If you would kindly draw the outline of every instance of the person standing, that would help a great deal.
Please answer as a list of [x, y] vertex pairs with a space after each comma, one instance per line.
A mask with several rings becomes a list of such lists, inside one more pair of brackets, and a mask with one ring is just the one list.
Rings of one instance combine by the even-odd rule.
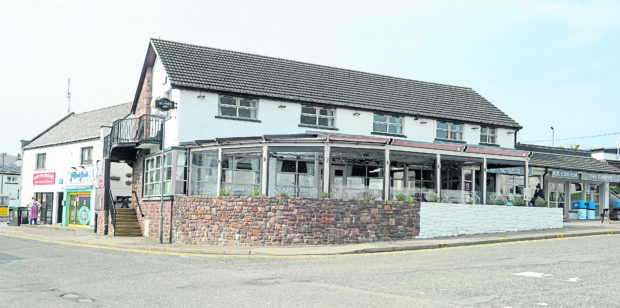
[[33, 195], [30, 210], [30, 224], [37, 224], [37, 220], [40, 206], [38, 201], [36, 199]]

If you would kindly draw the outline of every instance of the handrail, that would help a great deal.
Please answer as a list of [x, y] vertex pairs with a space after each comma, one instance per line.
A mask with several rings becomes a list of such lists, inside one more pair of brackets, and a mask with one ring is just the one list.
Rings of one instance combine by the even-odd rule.
[[161, 116], [146, 114], [136, 118], [132, 118], [120, 119], [113, 122], [112, 127], [108, 136], [104, 137], [104, 153], [110, 154], [112, 148], [119, 144], [126, 144], [146, 142], [152, 142], [157, 143], [161, 142], [162, 134], [161, 130], [163, 121], [164, 120]]
[[140, 214], [143, 218], [145, 216], [142, 211], [139, 201], [137, 194], [135, 190], [132, 190], [132, 192], [136, 199], [136, 203], [140, 212]]
[[108, 189], [109, 194], [110, 198], [110, 202], [109, 211], [111, 211], [112, 225], [114, 228], [115, 231], [116, 225], [116, 214], [114, 200], [111, 189]]

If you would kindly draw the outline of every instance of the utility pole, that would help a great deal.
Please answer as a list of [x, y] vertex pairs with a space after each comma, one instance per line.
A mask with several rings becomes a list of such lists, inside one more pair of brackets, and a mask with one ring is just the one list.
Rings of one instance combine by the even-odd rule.
[[0, 195], [3, 195], [4, 177], [5, 171], [5, 158], [7, 154], [5, 153], [3, 153], [1, 154], [2, 158], [2, 174], [0, 188]]
[[552, 147], [554, 147], [554, 128], [552, 125], [550, 128], [552, 132]]

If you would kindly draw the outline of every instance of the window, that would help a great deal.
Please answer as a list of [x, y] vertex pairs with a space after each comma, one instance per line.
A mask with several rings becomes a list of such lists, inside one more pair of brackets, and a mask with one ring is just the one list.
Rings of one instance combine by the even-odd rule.
[[373, 132], [383, 133], [398, 134], [402, 134], [402, 117], [378, 114], [374, 114], [373, 128]]
[[227, 117], [249, 119], [256, 119], [257, 103], [259, 102], [255, 99], [252, 99], [240, 97], [236, 97], [223, 95], [219, 95], [219, 115]]
[[259, 190], [260, 186], [260, 161], [261, 153], [249, 153], [247, 154], [223, 155], [222, 164], [222, 188], [231, 195], [251, 195], [255, 190]]
[[85, 148], [81, 148], [81, 158], [80, 163], [81, 165], [85, 165], [92, 164], [92, 157], [93, 147], [83, 147]]
[[335, 113], [334, 109], [328, 108], [317, 107], [309, 106], [302, 106], [301, 118], [300, 119], [300, 124], [304, 125], [308, 125], [318, 127], [324, 127], [333, 128], [335, 125], [334, 117]]
[[437, 124], [436, 137], [442, 139], [458, 140], [462, 140], [462, 133], [463, 127], [461, 124], [457, 124], [444, 122], [438, 122]]
[[18, 183], [18, 181], [17, 176], [7, 176], [6, 184], [7, 183]]
[[209, 195], [213, 196], [217, 195], [217, 170], [218, 166], [217, 162], [218, 156], [218, 151], [199, 151], [191, 153], [191, 186], [190, 195]]
[[145, 196], [151, 196], [160, 195], [160, 187], [161, 165], [161, 155], [150, 157], [145, 159], [144, 167], [143, 194]]
[[495, 144], [496, 142], [496, 128], [486, 127], [481, 127], [480, 143], [484, 143]]
[[177, 194], [186, 194], [186, 188], [187, 171], [186, 162], [186, 155], [184, 151], [171, 151], [164, 153], [163, 168], [163, 173], [162, 170], [161, 155], [159, 154], [145, 159], [144, 172], [144, 183], [143, 196], [160, 196], [160, 179], [163, 179], [164, 195]]
[[36, 169], [45, 169], [46, 165], [46, 153], [40, 153], [42, 154], [37, 154], [36, 159], [37, 159], [36, 164]]

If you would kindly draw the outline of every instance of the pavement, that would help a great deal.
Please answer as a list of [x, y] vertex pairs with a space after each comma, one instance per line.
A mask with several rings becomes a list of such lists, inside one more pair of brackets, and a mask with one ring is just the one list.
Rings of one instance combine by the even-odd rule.
[[94, 234], [91, 228], [69, 227], [64, 227], [53, 225], [35, 225], [9, 226], [4, 223], [0, 223], [0, 236], [6, 236], [69, 245], [139, 252], [186, 255], [233, 256], [260, 256], [267, 257], [290, 256], [318, 256], [341, 255], [420, 250], [438, 249], [454, 247], [526, 241], [600, 235], [615, 235], [620, 234], [620, 222], [616, 221], [602, 223], [598, 220], [574, 220], [564, 222], [563, 228], [515, 232], [469, 235], [428, 239], [416, 239], [393, 241], [382, 241], [354, 244], [275, 246], [230, 246], [182, 244], [178, 243], [168, 244], [159, 244], [158, 239], [143, 237], [118, 237]]

